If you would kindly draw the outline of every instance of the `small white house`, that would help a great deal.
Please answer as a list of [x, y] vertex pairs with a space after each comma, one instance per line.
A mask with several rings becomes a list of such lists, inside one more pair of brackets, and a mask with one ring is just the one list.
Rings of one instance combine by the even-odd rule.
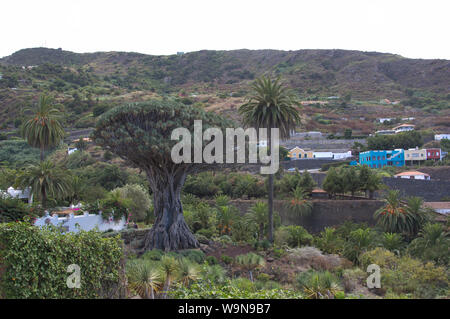
[[411, 124], [401, 124], [401, 125], [394, 127], [393, 130], [397, 133], [412, 131], [414, 130], [415, 125]]
[[411, 179], [430, 180], [430, 175], [428, 174], [417, 171], [406, 171], [408, 172], [403, 172], [395, 175], [394, 177], [396, 178]]
[[381, 123], [387, 122], [393, 120], [393, 118], [380, 118], [379, 117], [378, 122]]
[[439, 141], [445, 139], [450, 139], [450, 134], [436, 134], [434, 137], [435, 140]]
[[333, 157], [333, 152], [314, 152], [313, 155], [315, 159], [332, 159]]

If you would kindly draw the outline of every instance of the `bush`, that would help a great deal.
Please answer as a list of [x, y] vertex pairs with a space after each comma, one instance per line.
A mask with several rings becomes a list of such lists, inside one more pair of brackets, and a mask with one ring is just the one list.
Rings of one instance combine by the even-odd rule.
[[311, 243], [313, 238], [308, 232], [308, 231], [301, 226], [289, 225], [291, 226], [283, 226], [279, 227], [275, 233], [275, 243], [280, 246], [287, 244], [291, 247], [299, 247], [303, 245], [307, 245]]
[[18, 221], [23, 221], [25, 216], [31, 216], [30, 208], [24, 203], [20, 199], [8, 198], [9, 197], [3, 198], [0, 194], [0, 223], [4, 223]]
[[148, 211], [152, 203], [148, 192], [143, 186], [135, 184], [128, 184], [120, 188], [114, 190], [119, 192], [123, 198], [130, 200], [130, 205], [129, 209], [130, 213], [130, 219], [137, 222], [144, 221], [147, 216]]
[[412, 294], [417, 298], [433, 298], [446, 295], [448, 291], [449, 280], [446, 268], [441, 266], [437, 266], [430, 262], [422, 262], [407, 255], [400, 257], [395, 256], [393, 253], [381, 248], [377, 248], [363, 254], [361, 258], [362, 263], [365, 267], [369, 264], [374, 263], [380, 266], [382, 270], [381, 282], [381, 286], [389, 291], [399, 295], [404, 294]]
[[157, 261], [161, 260], [161, 259], [164, 254], [162, 250], [156, 249], [152, 249], [154, 250], [149, 250], [144, 253], [141, 257], [143, 259], [148, 260], [152, 260]]
[[205, 236], [201, 234], [197, 233], [195, 234], [194, 235], [199, 242], [199, 243], [204, 244], [209, 244], [210, 240]]
[[[3, 270], [0, 282], [2, 297], [7, 298], [96, 298], [100, 297], [107, 298], [118, 297], [117, 292], [121, 290], [123, 263], [122, 241], [119, 236], [111, 238], [102, 238], [101, 233], [94, 231], [62, 234], [60, 230], [52, 227], [45, 229], [40, 229], [26, 222], [0, 224], [0, 258]], [[66, 282], [70, 274], [66, 271], [71, 263], [80, 266], [81, 276], [81, 288], [77, 289], [68, 288]]]
[[218, 263], [218, 261], [216, 257], [212, 256], [208, 256], [208, 258], [207, 256], [205, 260], [208, 264], [209, 265], [217, 265]]
[[337, 254], [341, 253], [344, 247], [344, 240], [338, 234], [335, 229], [327, 227], [320, 233], [320, 236], [314, 238], [314, 245], [318, 248], [324, 252], [331, 254]]
[[187, 258], [193, 262], [200, 264], [204, 262], [205, 258], [205, 254], [200, 250], [196, 250], [195, 249], [191, 250], [188, 250], [180, 251], [180, 255]]
[[304, 291], [308, 298], [313, 299], [332, 299], [339, 290], [339, 280], [331, 273], [327, 271], [316, 271], [311, 270], [304, 272], [300, 273], [297, 277], [297, 283], [298, 287]]
[[227, 255], [222, 255], [221, 258], [222, 262], [226, 264], [232, 264], [233, 262], [233, 258]]

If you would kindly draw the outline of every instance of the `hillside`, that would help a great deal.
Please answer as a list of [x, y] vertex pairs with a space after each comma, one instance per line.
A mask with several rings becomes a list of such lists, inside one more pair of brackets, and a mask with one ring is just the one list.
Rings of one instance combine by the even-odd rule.
[[[249, 84], [255, 77], [266, 74], [282, 77], [284, 82], [296, 91], [301, 99], [319, 101], [304, 108], [304, 128], [339, 133], [346, 127], [367, 135], [378, 127], [373, 122], [378, 117], [417, 116], [420, 120], [417, 124], [440, 131], [448, 130], [450, 98], [450, 60], [407, 59], [394, 54], [340, 50], [310, 50], [288, 51], [264, 50], [203, 51], [167, 56], [155, 56], [136, 53], [118, 52], [76, 53], [58, 49], [35, 48], [21, 50], [0, 60], [0, 130], [12, 130], [27, 116], [22, 111], [35, 101], [40, 92], [51, 91], [67, 114], [66, 123], [68, 127], [83, 128], [94, 126], [96, 116], [109, 108], [123, 102], [139, 101], [158, 96], [180, 99], [185, 103], [225, 113], [236, 119], [236, 110], [247, 93]], [[379, 101], [386, 98], [392, 101], [400, 100], [398, 105], [383, 105]], [[339, 98], [330, 99], [331, 95]]]

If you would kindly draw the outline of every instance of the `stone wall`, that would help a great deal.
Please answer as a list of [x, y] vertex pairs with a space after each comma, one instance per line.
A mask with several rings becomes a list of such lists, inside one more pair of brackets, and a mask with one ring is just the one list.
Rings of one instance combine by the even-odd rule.
[[[274, 210], [278, 212], [280, 216], [283, 225], [301, 225], [306, 228], [309, 232], [316, 233], [320, 232], [326, 227], [330, 227], [340, 225], [346, 221], [350, 221], [358, 223], [366, 223], [373, 226], [375, 222], [373, 215], [376, 210], [383, 206], [384, 202], [379, 200], [312, 200], [313, 208], [311, 215], [307, 217], [298, 217], [289, 212], [285, 207], [287, 201], [279, 200], [274, 200]], [[241, 214], [245, 214], [257, 200], [234, 200], [230, 203], [238, 208]]]
[[[426, 180], [416, 180], [396, 178], [389, 178], [385, 177], [387, 178], [383, 178], [383, 183], [391, 189], [401, 190], [400, 191], [403, 196], [415, 196], [422, 197], [426, 201], [441, 201], [445, 197], [450, 197], [450, 181]], [[382, 197], [382, 192], [377, 193], [377, 197]]]

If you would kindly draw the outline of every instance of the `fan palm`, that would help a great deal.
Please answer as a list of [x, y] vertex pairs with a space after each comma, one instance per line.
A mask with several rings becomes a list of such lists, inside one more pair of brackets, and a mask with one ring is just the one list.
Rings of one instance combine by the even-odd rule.
[[65, 133], [63, 128], [59, 121], [60, 113], [58, 109], [53, 106], [51, 98], [45, 95], [41, 95], [39, 101], [37, 108], [33, 117], [24, 124], [22, 128], [22, 135], [32, 147], [40, 148], [40, 158], [41, 162], [44, 161], [44, 150], [58, 145], [63, 138]]
[[61, 167], [57, 166], [51, 161], [47, 160], [42, 162], [37, 165], [30, 165], [16, 180], [16, 185], [24, 189], [31, 188], [31, 194], [40, 200], [43, 208], [47, 208], [47, 201], [49, 197], [55, 198], [56, 199], [63, 198], [69, 194], [71, 190], [69, 176]]
[[[252, 91], [248, 101], [240, 107], [239, 112], [243, 118], [244, 125], [252, 127], [259, 131], [259, 128], [268, 128], [268, 147], [271, 152], [272, 150], [271, 128], [278, 128], [280, 139], [288, 139], [291, 131], [300, 123], [300, 116], [295, 106], [299, 105], [294, 94], [281, 84], [279, 79], [273, 79], [263, 76], [255, 80], [251, 87]], [[269, 211], [268, 215], [269, 221], [269, 240], [273, 242], [273, 174], [270, 174], [268, 180], [268, 199]]]

